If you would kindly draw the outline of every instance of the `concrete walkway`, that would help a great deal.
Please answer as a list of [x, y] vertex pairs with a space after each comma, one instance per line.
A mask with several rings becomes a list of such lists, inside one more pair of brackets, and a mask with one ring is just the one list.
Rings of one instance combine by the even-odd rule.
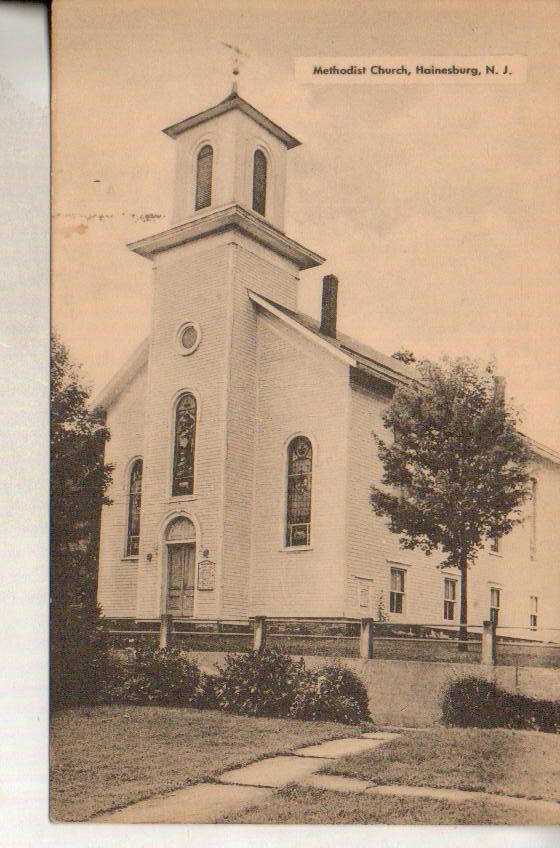
[[400, 734], [385, 732], [369, 732], [357, 737], [332, 740], [294, 750], [291, 754], [272, 757], [224, 772], [216, 778], [216, 782], [196, 784], [163, 797], [155, 797], [131, 805], [120, 810], [95, 817], [89, 821], [108, 823], [156, 823], [207, 824], [216, 822], [228, 815], [261, 803], [272, 795], [274, 790], [293, 783], [329, 791], [398, 797], [428, 798], [458, 803], [474, 800], [504, 805], [526, 812], [528, 824], [532, 822], [531, 813], [536, 814], [548, 824], [560, 824], [560, 803], [463, 790], [391, 784], [386, 785], [344, 776], [315, 774], [329, 761], [375, 748]]

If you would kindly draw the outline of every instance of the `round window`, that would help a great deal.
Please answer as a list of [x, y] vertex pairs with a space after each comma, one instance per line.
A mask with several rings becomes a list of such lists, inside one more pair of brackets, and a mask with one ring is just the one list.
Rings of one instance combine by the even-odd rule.
[[194, 322], [188, 322], [180, 326], [177, 336], [177, 339], [180, 353], [184, 355], [193, 353], [199, 345], [201, 336], [199, 327]]

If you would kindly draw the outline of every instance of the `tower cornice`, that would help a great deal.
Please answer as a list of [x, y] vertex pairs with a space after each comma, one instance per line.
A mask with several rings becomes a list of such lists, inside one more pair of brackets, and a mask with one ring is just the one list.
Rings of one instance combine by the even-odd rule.
[[175, 226], [127, 245], [132, 251], [145, 258], [152, 259], [161, 252], [213, 235], [230, 230], [241, 233], [293, 263], [301, 270], [317, 267], [323, 263], [325, 259], [287, 236], [256, 213], [238, 204], [229, 204]]

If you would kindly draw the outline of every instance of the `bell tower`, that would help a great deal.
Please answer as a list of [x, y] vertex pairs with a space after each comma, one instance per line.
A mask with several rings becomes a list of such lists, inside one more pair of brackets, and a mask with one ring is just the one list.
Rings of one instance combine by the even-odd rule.
[[[257, 382], [257, 313], [247, 291], [252, 290], [291, 309], [296, 309], [299, 271], [322, 264], [324, 259], [283, 233], [287, 152], [300, 142], [238, 95], [235, 89], [220, 103], [163, 130], [176, 144], [173, 216], [170, 228], [129, 245], [136, 254], [152, 261], [154, 272], [152, 327], [150, 339], [144, 437], [144, 455], [137, 593], [137, 618], [154, 620], [174, 608], [188, 609], [188, 617], [203, 619], [243, 618], [247, 614], [250, 590], [254, 436]], [[177, 603], [177, 568], [178, 556], [170, 535], [174, 526], [189, 527], [189, 597]], [[202, 560], [206, 577], [199, 580]]]
[[173, 223], [179, 223], [197, 214], [201, 215], [234, 203], [254, 211], [281, 231], [284, 227], [284, 212], [287, 151], [297, 146], [300, 142], [241, 98], [235, 89], [214, 107], [168, 127], [163, 131], [176, 142], [176, 155], [173, 214]]

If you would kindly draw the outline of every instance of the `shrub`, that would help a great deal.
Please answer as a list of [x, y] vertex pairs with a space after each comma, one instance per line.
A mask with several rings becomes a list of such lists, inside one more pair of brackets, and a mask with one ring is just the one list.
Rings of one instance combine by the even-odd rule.
[[252, 716], [288, 716], [298, 684], [304, 673], [304, 664], [303, 659], [297, 662], [277, 648], [271, 648], [258, 652], [228, 654], [225, 659], [225, 665], [221, 666], [215, 682], [218, 706], [225, 711]]
[[53, 603], [51, 607], [50, 680], [50, 696], [52, 709], [75, 705], [96, 703], [115, 674], [115, 664], [107, 643], [101, 620], [100, 608], [86, 599], [80, 598], [72, 604]]
[[195, 706], [208, 709], [217, 709], [219, 705], [218, 702], [218, 697], [216, 689], [216, 676], [207, 674], [201, 672], [199, 684], [197, 693]]
[[301, 682], [290, 709], [290, 715], [294, 718], [313, 720], [336, 721], [352, 724], [370, 720], [367, 691], [363, 683], [355, 673], [341, 665], [334, 664], [314, 672], [307, 671]]
[[560, 732], [560, 702], [535, 699], [521, 694], [511, 693], [490, 681], [471, 675], [456, 680], [450, 683], [444, 693], [442, 701], [442, 722], [449, 726], [490, 728], [501, 727], [513, 729], [531, 729], [546, 732]]
[[199, 691], [200, 679], [200, 671], [195, 661], [184, 656], [178, 648], [161, 649], [148, 646], [138, 646], [133, 649], [130, 657], [123, 670], [121, 679], [114, 688], [112, 700], [133, 704], [175, 706], [184, 706], [196, 703]]

